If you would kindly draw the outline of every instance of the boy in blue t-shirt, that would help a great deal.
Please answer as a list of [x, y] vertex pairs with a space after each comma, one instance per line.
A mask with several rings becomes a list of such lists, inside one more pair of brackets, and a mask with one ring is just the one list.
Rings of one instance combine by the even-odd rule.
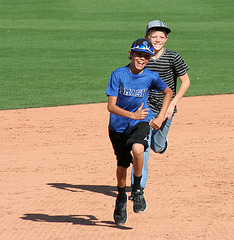
[[[145, 68], [151, 56], [154, 55], [153, 45], [149, 40], [143, 39], [137, 39], [132, 45], [129, 54], [131, 61], [130, 65], [116, 69], [111, 75], [106, 91], [106, 93], [109, 97], [107, 108], [110, 113], [109, 130], [109, 135], [117, 160], [117, 179], [118, 195], [116, 200], [116, 204], [114, 212], [114, 219], [117, 224], [124, 224], [127, 220], [127, 215], [126, 206], [128, 197], [125, 190], [126, 184], [127, 169], [133, 161], [134, 174], [133, 197], [133, 210], [137, 213], [145, 211], [146, 207], [143, 190], [141, 189], [140, 184], [144, 159], [144, 152], [148, 146], [147, 140], [148, 138], [150, 127], [160, 127], [163, 121], [167, 109], [171, 100], [172, 92], [156, 72], [153, 72]], [[151, 122], [152, 110], [147, 106], [148, 94], [151, 89], [163, 92], [164, 96], [163, 105], [157, 119]]]

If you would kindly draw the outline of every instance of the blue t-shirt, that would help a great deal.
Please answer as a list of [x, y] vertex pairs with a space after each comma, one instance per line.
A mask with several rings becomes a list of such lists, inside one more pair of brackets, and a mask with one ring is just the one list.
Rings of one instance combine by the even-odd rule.
[[134, 112], [144, 103], [143, 109], [148, 108], [150, 110], [146, 118], [142, 120], [136, 120], [110, 113], [109, 129], [116, 132], [125, 132], [131, 128], [135, 125], [142, 121], [149, 122], [153, 113], [147, 104], [148, 96], [150, 90], [154, 89], [157, 91], [164, 91], [167, 86], [163, 80], [159, 76], [158, 72], [153, 72], [145, 68], [141, 74], [132, 74], [127, 66], [119, 68], [112, 72], [109, 81], [106, 91], [107, 96], [113, 96], [117, 97], [117, 106], [125, 110], [129, 111]]

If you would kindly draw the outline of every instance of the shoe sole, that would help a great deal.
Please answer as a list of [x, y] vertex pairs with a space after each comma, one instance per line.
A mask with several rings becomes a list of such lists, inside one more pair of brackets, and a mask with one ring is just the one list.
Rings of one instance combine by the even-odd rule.
[[126, 221], [124, 222], [119, 223], [115, 222], [115, 224], [120, 226], [124, 225], [127, 221], [128, 217], [128, 213], [126, 216]]

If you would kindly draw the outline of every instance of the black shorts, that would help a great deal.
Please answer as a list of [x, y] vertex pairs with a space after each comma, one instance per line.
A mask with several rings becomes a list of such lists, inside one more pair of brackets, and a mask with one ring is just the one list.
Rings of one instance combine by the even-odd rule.
[[132, 162], [132, 154], [131, 156], [132, 145], [135, 143], [139, 143], [143, 145], [145, 150], [148, 148], [148, 137], [150, 129], [149, 124], [148, 122], [140, 122], [140, 123], [136, 125], [130, 129], [125, 133], [121, 133], [109, 130], [109, 136], [113, 146], [114, 152], [117, 158], [117, 165], [120, 166], [128, 168], [129, 167], [131, 162]]

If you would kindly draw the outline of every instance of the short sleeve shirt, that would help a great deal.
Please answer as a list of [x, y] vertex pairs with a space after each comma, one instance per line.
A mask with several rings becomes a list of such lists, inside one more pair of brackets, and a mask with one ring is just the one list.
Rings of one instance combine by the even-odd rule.
[[[182, 58], [179, 53], [166, 49], [165, 48], [163, 53], [159, 58], [155, 60], [156, 59], [151, 58], [146, 66], [147, 69], [157, 72], [161, 78], [173, 92], [173, 99], [176, 94], [177, 78], [180, 76], [185, 75], [188, 70], [189, 69]], [[161, 109], [164, 95], [160, 92], [151, 91], [149, 94], [148, 103], [148, 104], [153, 111], [159, 113]], [[178, 110], [175, 108], [174, 113]]]
[[[149, 93], [151, 89], [155, 91], [164, 91], [167, 86], [164, 81], [160, 78], [158, 73], [145, 69], [139, 74], [132, 74], [127, 66], [117, 69], [111, 74], [108, 85], [105, 93], [109, 96], [113, 96], [117, 97], [117, 106], [125, 110], [129, 111], [134, 112], [144, 103], [143, 109], [148, 108], [147, 102]], [[118, 132], [125, 132], [140, 122], [143, 121], [149, 122], [153, 113], [150, 109], [148, 116], [143, 120], [136, 120], [116, 115], [111, 113], [110, 118], [109, 126], [110, 130]]]

